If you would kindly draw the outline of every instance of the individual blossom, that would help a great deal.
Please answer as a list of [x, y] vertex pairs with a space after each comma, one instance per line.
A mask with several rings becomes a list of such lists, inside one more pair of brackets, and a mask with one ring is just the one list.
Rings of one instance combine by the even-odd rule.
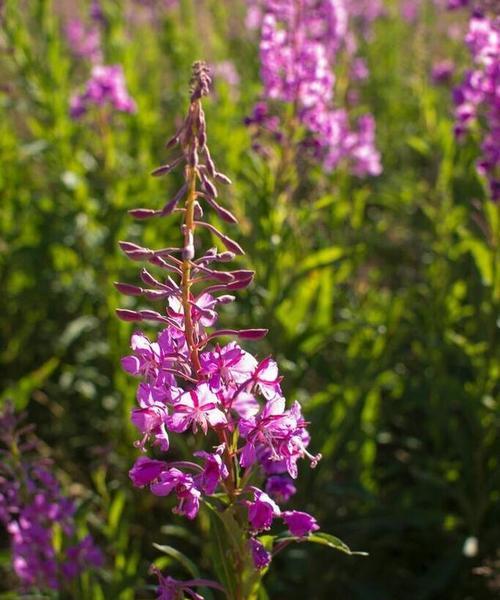
[[274, 500], [280, 503], [286, 503], [295, 494], [297, 490], [293, 482], [289, 477], [281, 475], [272, 475], [267, 480], [265, 490]]
[[271, 560], [271, 555], [265, 548], [261, 542], [255, 538], [251, 537], [249, 541], [251, 549], [252, 554], [252, 558], [256, 568], [260, 570], [266, 568], [270, 564]]
[[193, 455], [204, 460], [204, 466], [201, 474], [197, 476], [197, 483], [199, 487], [205, 494], [210, 495], [214, 493], [218, 485], [230, 475], [227, 467], [222, 458], [225, 448], [225, 444], [222, 444], [217, 448], [215, 453], [211, 453], [204, 451], [197, 451]]
[[192, 426], [193, 433], [197, 432], [199, 426], [206, 436], [209, 426], [214, 427], [228, 423], [224, 413], [218, 406], [220, 403], [218, 398], [210, 389], [209, 384], [203, 383], [194, 389], [183, 393], [178, 400], [173, 406], [173, 414], [167, 417], [167, 423], [170, 430], [178, 433], [182, 433]]
[[196, 579], [181, 581], [168, 576], [164, 576], [156, 567], [152, 567], [151, 572], [157, 576], [159, 583], [157, 600], [181, 600], [186, 597], [196, 600], [203, 600], [203, 597], [194, 591], [194, 588], [203, 587], [215, 589], [224, 592], [224, 588], [216, 582], [204, 579]]
[[254, 500], [248, 503], [248, 519], [251, 529], [256, 532], [269, 529], [270, 528], [274, 518], [280, 516], [281, 512], [278, 505], [264, 492], [254, 487]]
[[167, 469], [167, 465], [165, 462], [151, 459], [145, 456], [141, 456], [136, 461], [133, 467], [129, 472], [129, 476], [135, 487], [143, 487], [150, 484], [155, 480], [159, 478], [160, 474]]
[[316, 519], [314, 517], [307, 513], [299, 511], [286, 511], [282, 513], [283, 519], [288, 527], [293, 536], [304, 537], [319, 529]]
[[92, 106], [102, 108], [110, 108], [119, 112], [132, 113], [136, 112], [137, 108], [134, 100], [129, 94], [127, 90], [124, 74], [121, 65], [95, 65], [92, 69], [90, 78], [87, 82], [84, 90], [81, 94], [77, 94], [72, 97], [70, 103], [70, 114], [75, 119], [81, 118]]
[[150, 488], [153, 493], [158, 496], [165, 496], [170, 495], [173, 491], [176, 495], [179, 503], [173, 512], [183, 515], [190, 519], [194, 519], [198, 513], [200, 501], [201, 492], [196, 486], [192, 475], [184, 472], [174, 467], [168, 468], [161, 472], [156, 481], [150, 483]]

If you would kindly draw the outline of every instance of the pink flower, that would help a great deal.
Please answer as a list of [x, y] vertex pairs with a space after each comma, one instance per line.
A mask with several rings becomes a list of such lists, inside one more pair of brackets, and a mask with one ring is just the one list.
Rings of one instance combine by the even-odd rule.
[[92, 105], [101, 107], [106, 106], [110, 106], [117, 111], [130, 113], [134, 113], [137, 109], [136, 104], [132, 97], [128, 94], [124, 74], [121, 65], [95, 65], [92, 69], [90, 78], [87, 82], [85, 89], [83, 93], [72, 97], [70, 103], [70, 113], [73, 118], [77, 119], [84, 115]]
[[135, 487], [143, 487], [150, 484], [159, 477], [161, 473], [167, 469], [167, 464], [162, 461], [154, 460], [144, 456], [140, 456], [136, 461], [134, 465], [129, 472], [129, 476]]
[[252, 557], [255, 567], [260, 570], [268, 566], [271, 561], [271, 555], [265, 548], [262, 543], [255, 538], [251, 537], [249, 541], [252, 554]]
[[274, 499], [279, 502], [287, 502], [297, 491], [295, 486], [289, 477], [278, 475], [273, 475], [266, 480], [266, 492]]
[[161, 472], [157, 480], [151, 484], [150, 488], [153, 493], [158, 496], [166, 496], [173, 492], [177, 495], [179, 502], [174, 512], [185, 515], [188, 519], [194, 519], [199, 511], [199, 504], [201, 493], [196, 487], [192, 476], [183, 472], [176, 468], [169, 468]]
[[269, 529], [274, 518], [280, 516], [281, 512], [278, 505], [265, 493], [257, 488], [253, 488], [254, 494], [254, 501], [248, 503], [248, 519], [252, 530], [257, 531]]
[[196, 427], [200, 426], [204, 434], [206, 434], [209, 426], [213, 427], [227, 423], [226, 415], [218, 408], [219, 400], [215, 394], [211, 391], [208, 384], [202, 383], [192, 390], [188, 392], [184, 392], [173, 406], [173, 414], [167, 417], [167, 425], [170, 430], [179, 433], [186, 431], [192, 423], [194, 433], [198, 432]]
[[237, 342], [232, 342], [222, 348], [218, 346], [212, 351], [203, 353], [200, 356], [203, 374], [209, 376], [210, 385], [214, 391], [218, 391], [224, 386], [235, 385], [237, 386], [251, 379], [251, 375], [258, 363], [253, 356], [241, 349]]
[[213, 494], [219, 483], [228, 477], [229, 473], [227, 468], [222, 458], [225, 447], [222, 443], [217, 449], [215, 453], [210, 453], [203, 451], [194, 452], [194, 455], [205, 460], [204, 468], [201, 475], [196, 478], [198, 487], [206, 494], [209, 495]]
[[285, 511], [282, 515], [285, 522], [292, 534], [297, 537], [303, 537], [319, 529], [319, 527], [315, 518], [306, 512], [294, 511]]
[[282, 378], [279, 376], [277, 364], [270, 356], [259, 363], [252, 376], [252, 380], [254, 381], [258, 388], [267, 400], [271, 401], [282, 397], [280, 382]]

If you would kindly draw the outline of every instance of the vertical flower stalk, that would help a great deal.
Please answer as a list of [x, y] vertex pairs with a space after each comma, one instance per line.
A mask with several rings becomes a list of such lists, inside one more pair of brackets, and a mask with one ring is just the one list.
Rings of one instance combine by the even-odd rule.
[[88, 79], [82, 92], [73, 94], [70, 100], [70, 115], [75, 120], [79, 120], [93, 107], [97, 107], [99, 111], [101, 134], [107, 129], [107, 122], [108, 116], [105, 112], [110, 109], [118, 112], [133, 113], [137, 112], [137, 106], [127, 89], [123, 67], [119, 64], [108, 65], [104, 64], [104, 55], [102, 45], [101, 30], [106, 22], [99, 1], [93, 1], [90, 8], [90, 16], [93, 24], [89, 26], [79, 19], [71, 19], [66, 26], [66, 36], [70, 47], [73, 53], [77, 58], [89, 61], [92, 66], [89, 79]]
[[[207, 449], [194, 453], [190, 460], [170, 461], [140, 455], [129, 473], [134, 486], [148, 487], [155, 496], [176, 496], [175, 512], [194, 520], [202, 506], [210, 515], [213, 567], [221, 583], [204, 580], [178, 581], [158, 573], [160, 598], [181, 597], [183, 593], [199, 598], [194, 588], [206, 586], [224, 590], [227, 598], [241, 600], [255, 598], [261, 578], [274, 554], [296, 540], [314, 541], [350, 552], [337, 538], [319, 533], [315, 518], [305, 512], [282, 509], [278, 503], [287, 503], [296, 491], [293, 481], [298, 475], [298, 460], [308, 458], [314, 467], [321, 457], [308, 452], [310, 437], [298, 401], [287, 409], [276, 362], [270, 356], [259, 360], [234, 341], [222, 344], [221, 339], [234, 336], [241, 340], [257, 340], [267, 333], [266, 329], [233, 329], [215, 328], [218, 306], [234, 301], [233, 292], [249, 286], [255, 274], [250, 270], [218, 268], [244, 253], [240, 245], [203, 217], [207, 208], [221, 221], [236, 224], [237, 218], [219, 203], [216, 182], [230, 184], [230, 179], [217, 170], [207, 145], [207, 132], [202, 100], [209, 92], [211, 81], [207, 66], [199, 61], [193, 67], [188, 114], [181, 127], [167, 143], [167, 149], [179, 149], [175, 157], [152, 172], [159, 177], [182, 165], [185, 183], [161, 209], [140, 208], [129, 211], [134, 218], [143, 219], [180, 215], [181, 245], [154, 250], [127, 241], [119, 244], [131, 260], [146, 262], [166, 274], [158, 275], [143, 267], [140, 277], [146, 287], [116, 282], [117, 289], [126, 295], [167, 302], [166, 310], [159, 312], [148, 309], [117, 309], [118, 317], [130, 322], [152, 321], [164, 326], [153, 342], [140, 330], [133, 332], [131, 342], [132, 354], [121, 359], [124, 370], [140, 379], [137, 392], [138, 407], [132, 410], [131, 419], [140, 434], [136, 446], [146, 453], [151, 446], [164, 454], [170, 449], [170, 436], [191, 433], [206, 438]], [[201, 250], [198, 234], [204, 232], [214, 235], [225, 248]], [[281, 519], [288, 531], [259, 537]]]
[[500, 17], [489, 16], [486, 11], [475, 10], [470, 19], [468, 31], [465, 40], [470, 50], [475, 65], [466, 74], [462, 83], [454, 92], [456, 122], [455, 127], [455, 134], [460, 139], [476, 124], [483, 138], [481, 146], [482, 156], [477, 163], [477, 171], [488, 181], [491, 200], [497, 203], [500, 201], [500, 36]]
[[[262, 99], [256, 105], [251, 116], [247, 118], [247, 124], [256, 126], [257, 136], [267, 132], [279, 140], [284, 136], [288, 138], [284, 145], [285, 149], [298, 143], [330, 172], [344, 163], [358, 177], [379, 175], [382, 171], [380, 156], [375, 144], [375, 121], [371, 114], [361, 115], [354, 126], [347, 107], [335, 95], [336, 77], [334, 71], [341, 50], [346, 50], [353, 63], [353, 81], [367, 78], [367, 68], [361, 58], [353, 59], [358, 43], [349, 27], [351, 4], [348, 0], [263, 0], [260, 4], [261, 34], [260, 49], [261, 77], [263, 84]], [[293, 127], [282, 106], [277, 114], [285, 114], [285, 119], [280, 119], [274, 111], [280, 104], [288, 105], [293, 116]], [[253, 1], [250, 5], [254, 22], [256, 5]], [[356, 97], [355, 90], [350, 90], [350, 102]], [[359, 17], [357, 11], [352, 17]]]
[[[39, 442], [33, 433], [33, 427], [23, 424], [23, 415], [16, 415], [11, 405], [7, 404], [0, 416], [0, 520], [10, 537], [13, 569], [18, 577], [20, 590], [26, 592], [31, 590], [47, 592], [51, 590], [69, 591], [73, 580], [90, 568], [100, 566], [103, 561], [102, 554], [90, 535], [77, 539], [74, 519], [76, 504], [62, 494], [59, 484], [53, 473], [50, 461], [41, 458], [37, 451]], [[56, 542], [56, 536], [61, 540]]]

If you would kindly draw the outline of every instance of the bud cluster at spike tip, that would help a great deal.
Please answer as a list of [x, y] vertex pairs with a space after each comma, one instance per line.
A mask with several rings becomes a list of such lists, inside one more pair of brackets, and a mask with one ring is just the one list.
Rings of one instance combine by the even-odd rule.
[[[39, 591], [58, 590], [92, 567], [100, 567], [104, 558], [90, 535], [78, 539], [74, 519], [76, 504], [62, 494], [59, 483], [54, 475], [49, 461], [40, 457], [37, 452], [38, 441], [32, 434], [32, 427], [22, 424], [23, 416], [15, 414], [11, 405], [7, 404], [0, 416], [0, 520], [10, 537], [13, 569], [20, 581], [20, 588], [25, 591], [35, 588]], [[60, 551], [54, 535], [54, 527], [57, 523], [62, 535]]]
[[[217, 327], [218, 307], [234, 300], [232, 292], [250, 286], [254, 273], [249, 270], [220, 268], [242, 252], [238, 244], [214, 226], [194, 217], [195, 213], [202, 214], [201, 205], [223, 221], [228, 210], [219, 211], [214, 204], [218, 194], [216, 183], [230, 183], [229, 179], [218, 171], [208, 149], [205, 118], [200, 99], [209, 92], [210, 76], [205, 63], [195, 63], [190, 89], [191, 99], [187, 118], [166, 146], [177, 154], [167, 164], [184, 168], [185, 182], [174, 196], [176, 206], [184, 200], [184, 210], [174, 212], [170, 198], [162, 209], [141, 209], [140, 218], [180, 215], [181, 246], [154, 250], [129, 242], [120, 242], [121, 249], [133, 260], [151, 264], [155, 271], [143, 268], [141, 274], [142, 285], [117, 282], [116, 287], [129, 296], [159, 301], [158, 311], [146, 309], [118, 309], [118, 316], [126, 321], [151, 321], [160, 323], [162, 328], [155, 337], [150, 337], [138, 329], [131, 337], [131, 354], [122, 359], [123, 370], [138, 379], [137, 407], [132, 410], [131, 419], [138, 432], [136, 446], [146, 453], [150, 447], [167, 454], [177, 435], [205, 436], [210, 449], [194, 453], [192, 460], [179, 462], [154, 459], [142, 454], [131, 469], [130, 476], [134, 486], [149, 488], [154, 495], [177, 497], [175, 512], [194, 519], [204, 498], [218, 492], [228, 492], [233, 501], [246, 508], [249, 551], [256, 559], [256, 569], [270, 562], [256, 537], [278, 518], [293, 532], [300, 530], [300, 538], [317, 529], [316, 522], [292, 511], [282, 512], [277, 502], [287, 502], [296, 491], [292, 481], [298, 476], [298, 459], [308, 458], [314, 467], [321, 457], [308, 452], [310, 437], [298, 401], [287, 409], [276, 362], [270, 357], [258, 359], [234, 341], [221, 340], [227, 336], [255, 340], [266, 334], [266, 329], [233, 330]], [[213, 233], [224, 248], [199, 249], [194, 236], [200, 230]], [[240, 478], [233, 475], [236, 468], [246, 481], [252, 472], [266, 481], [264, 490], [246, 486], [236, 489]]]
[[[379, 175], [382, 171], [380, 156], [375, 144], [375, 121], [371, 114], [361, 115], [353, 127], [347, 107], [338, 107], [334, 96], [335, 80], [334, 69], [340, 49], [344, 49], [359, 66], [359, 59], [353, 58], [357, 48], [356, 38], [349, 27], [350, 19], [350, 3], [346, 0], [263, 0], [259, 5], [261, 38], [260, 45], [261, 78], [264, 86], [263, 99], [255, 105], [253, 112], [246, 120], [248, 125], [257, 126], [257, 135], [263, 131], [269, 132], [280, 141], [285, 132], [279, 118], [273, 111], [273, 104], [279, 102], [293, 104], [296, 118], [307, 134], [302, 142], [323, 165], [329, 172], [345, 162], [356, 176]], [[255, 21], [255, 2], [249, 5]], [[356, 90], [351, 90], [351, 101], [357, 96]], [[353, 81], [361, 78], [354, 76]]]

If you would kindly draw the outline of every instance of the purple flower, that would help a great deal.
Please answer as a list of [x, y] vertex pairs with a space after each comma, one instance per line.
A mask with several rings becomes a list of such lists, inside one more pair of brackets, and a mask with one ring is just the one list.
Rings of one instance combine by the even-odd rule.
[[158, 496], [166, 496], [173, 492], [177, 495], [179, 502], [174, 512], [185, 515], [188, 519], [194, 519], [199, 511], [199, 505], [201, 494], [200, 490], [196, 486], [192, 476], [183, 472], [176, 468], [169, 468], [161, 472], [157, 480], [151, 484], [150, 488], [153, 493]]
[[287, 502], [297, 491], [293, 482], [289, 477], [278, 475], [274, 475], [267, 478], [265, 491], [274, 499], [278, 502], [283, 503]]
[[123, 70], [121, 65], [95, 65], [92, 69], [90, 78], [87, 82], [85, 89], [83, 93], [72, 97], [70, 103], [70, 113], [73, 118], [77, 119], [84, 115], [92, 105], [99, 107], [110, 106], [115, 110], [121, 112], [134, 113], [137, 109], [135, 101], [128, 93], [126, 86]]
[[453, 75], [455, 67], [454, 63], [450, 60], [445, 59], [437, 62], [433, 64], [431, 75], [432, 81], [436, 84], [440, 84], [449, 82]]
[[218, 406], [220, 403], [218, 398], [210, 389], [209, 384], [203, 383], [194, 389], [188, 392], [183, 393], [178, 400], [173, 406], [173, 414], [166, 418], [169, 429], [178, 433], [184, 432], [192, 425], [195, 434], [199, 425], [205, 435], [209, 426], [213, 427], [227, 423], [227, 419], [224, 413]]
[[283, 519], [288, 527], [293, 536], [303, 537], [319, 529], [318, 525], [315, 518], [307, 513], [298, 511], [286, 511], [282, 513]]
[[154, 566], [149, 570], [158, 577], [159, 583], [157, 600], [181, 600], [186, 597], [192, 598], [194, 600], [203, 600], [203, 597], [196, 593], [192, 588], [199, 587], [206, 587], [216, 589], [220, 591], [225, 591], [222, 586], [214, 581], [202, 579], [196, 579], [184, 581], [177, 580], [168, 576], [163, 576], [161, 572]]
[[257, 445], [262, 444], [269, 447], [277, 459], [279, 459], [276, 448], [280, 440], [287, 431], [287, 424], [285, 412], [285, 400], [282, 398], [276, 400], [268, 402], [259, 415], [245, 419], [241, 419], [239, 423], [239, 428], [240, 434], [248, 440], [242, 450], [240, 461], [241, 466], [246, 467], [252, 466], [256, 460], [257, 456]]
[[99, 63], [102, 59], [100, 30], [96, 27], [87, 27], [83, 22], [78, 19], [71, 19], [67, 24], [65, 30], [67, 39], [73, 53], [79, 58], [87, 59], [95, 63]]
[[[171, 394], [174, 394], [177, 388], [171, 388], [167, 391], [160, 388], [156, 388], [146, 383], [142, 383], [138, 386], [137, 393], [137, 397], [140, 408], [133, 409], [131, 412], [131, 421], [143, 435], [142, 440], [136, 444], [142, 449], [150, 436], [154, 436], [155, 444], [160, 446], [163, 451], [167, 451], [169, 447], [169, 439], [165, 424], [168, 418], [168, 410], [165, 402]], [[179, 389], [178, 394], [183, 392]]]
[[281, 513], [279, 507], [267, 494], [256, 488], [253, 488], [254, 494], [254, 501], [248, 503], [248, 518], [252, 531], [259, 531], [270, 528], [274, 517], [278, 517]]
[[281, 398], [282, 394], [280, 384], [282, 377], [279, 376], [277, 364], [270, 356], [259, 363], [252, 375], [252, 379], [255, 383], [260, 391], [267, 400], [270, 401]]
[[260, 570], [263, 569], [269, 565], [271, 561], [271, 555], [265, 548], [262, 543], [253, 537], [251, 537], [249, 541], [251, 549], [253, 561], [256, 568]]
[[232, 342], [222, 348], [218, 346], [212, 351], [200, 354], [201, 369], [201, 373], [208, 376], [211, 388], [215, 391], [220, 391], [223, 387], [232, 386], [237, 386], [251, 379], [251, 375], [257, 366], [257, 362], [253, 356], [241, 349], [237, 342]]
[[[239, 425], [240, 433], [247, 441], [241, 452], [240, 463], [243, 467], [251, 467], [257, 459], [259, 451], [265, 461], [275, 461], [280, 464], [278, 472], [282, 472], [284, 465], [291, 477], [296, 478], [298, 473], [296, 461], [305, 456], [311, 460], [312, 467], [320, 460], [321, 455], [312, 456], [306, 449], [309, 442], [309, 436], [305, 428], [306, 424], [302, 416], [299, 402], [295, 402], [289, 410], [285, 411], [285, 400], [281, 398], [267, 402], [261, 413], [255, 417], [240, 420]], [[266, 465], [266, 472], [270, 472]]]
[[197, 477], [197, 485], [205, 494], [209, 495], [213, 494], [219, 483], [224, 480], [229, 476], [228, 470], [222, 458], [225, 449], [225, 445], [221, 444], [217, 449], [215, 453], [210, 453], [203, 451], [194, 452], [194, 455], [205, 460], [205, 464], [201, 475]]
[[[51, 471], [49, 462], [37, 454], [39, 442], [33, 435], [28, 439], [25, 435], [33, 429], [25, 426], [19, 427], [23, 418], [15, 414], [11, 406], [7, 405], [0, 417], [0, 437], [2, 456], [0, 464], [0, 520], [10, 537], [12, 564], [23, 590], [35, 587], [41, 591], [56, 590], [90, 568], [100, 566], [103, 561], [102, 555], [90, 535], [78, 540], [74, 517], [76, 510], [76, 503], [62, 494], [59, 483]], [[54, 525], [59, 526], [61, 551], [56, 551], [56, 541], [54, 537]], [[14, 453], [10, 452], [14, 439], [18, 450]]]
[[[131, 420], [143, 436], [137, 445], [143, 449], [149, 437], [165, 452], [169, 449], [169, 437], [188, 432], [208, 434], [211, 428], [220, 440], [214, 451], [197, 450], [193, 454], [202, 464], [182, 460], [168, 463], [141, 456], [128, 473], [135, 486], [149, 488], [157, 497], [176, 495], [177, 501], [175, 512], [195, 519], [204, 496], [213, 496], [219, 488], [222, 492], [215, 504], [229, 504], [223, 509], [231, 512], [247, 507], [249, 527], [238, 523], [237, 537], [249, 541], [243, 546], [244, 560], [228, 566], [237, 570], [252, 557], [257, 570], [269, 565], [270, 554], [254, 534], [269, 528], [282, 511], [271, 495], [287, 501], [296, 489], [289, 477], [275, 476], [287, 471], [292, 478], [297, 476], [297, 461], [308, 456], [313, 467], [320, 457], [308, 453], [309, 436], [300, 406], [296, 401], [287, 410], [277, 363], [270, 357], [259, 361], [235, 342], [224, 345], [213, 341], [234, 334], [240, 341], [261, 339], [267, 329], [210, 329], [217, 323], [217, 305], [232, 302], [235, 298], [229, 293], [249, 286], [254, 275], [253, 271], [217, 269], [217, 263], [227, 263], [243, 251], [237, 243], [203, 219], [203, 208], [211, 208], [224, 222], [235, 223], [237, 218], [219, 204], [216, 183], [230, 184], [229, 178], [218, 171], [207, 147], [205, 120], [201, 100], [208, 92], [211, 82], [206, 65], [195, 62], [190, 93], [191, 104], [187, 118], [166, 145], [178, 152], [170, 161], [154, 170], [152, 175], [161, 176], [178, 167], [183, 169], [185, 180], [177, 193], [160, 209], [139, 208], [129, 212], [137, 219], [169, 217], [185, 195], [185, 206], [174, 213], [182, 218], [180, 246], [152, 250], [130, 242], [120, 242], [121, 249], [133, 260], [147, 261], [168, 273], [162, 279], [142, 269], [140, 277], [146, 288], [128, 283], [114, 284], [122, 293], [166, 302], [166, 311], [118, 309], [118, 316], [128, 322], [154, 321], [165, 326], [156, 339], [150, 339], [141, 332], [133, 333], [131, 345], [134, 353], [122, 359], [123, 369], [140, 380], [137, 391], [138, 406], [132, 410]], [[181, 597], [202, 598], [192, 589], [198, 586], [221, 587], [205, 580], [178, 581], [157, 572], [160, 579], [160, 598], [176, 599]], [[330, 36], [334, 23], [340, 27], [323, 5], [307, 23], [311, 36], [320, 38], [328, 52], [334, 52], [337, 43]], [[199, 252], [194, 233], [204, 226], [226, 246], [225, 252], [213, 248]], [[373, 122], [360, 119], [360, 134], [350, 142], [360, 152], [357, 160], [366, 162], [363, 146], [374, 132]], [[304, 87], [303, 105], [312, 108], [317, 91], [312, 84]], [[302, 513], [291, 512], [291, 528], [306, 530]], [[270, 475], [265, 492], [248, 483], [263, 475]], [[321, 65], [326, 79], [328, 71], [327, 65]]]
[[133, 467], [129, 472], [129, 476], [135, 487], [143, 487], [150, 484], [159, 477], [161, 473], [167, 469], [167, 465], [164, 461], [154, 460], [144, 456], [140, 456], [136, 461]]
[[[252, 115], [245, 122], [250, 125], [257, 125], [271, 132], [275, 138], [280, 122], [270, 114], [269, 103], [283, 102], [292, 104], [298, 121], [304, 126], [307, 132], [301, 145], [312, 150], [312, 155], [323, 163], [326, 170], [335, 169], [342, 160], [350, 165], [355, 175], [362, 177], [369, 175], [379, 175], [381, 171], [380, 156], [375, 146], [374, 125], [367, 126], [361, 119], [357, 129], [352, 126], [345, 110], [335, 107], [334, 89], [335, 79], [332, 67], [341, 48], [345, 47], [351, 56], [356, 50], [356, 43], [353, 35], [348, 29], [348, 14], [346, 0], [305, 0], [301, 2], [268, 0], [263, 3], [263, 14], [261, 26], [260, 59], [265, 103], [259, 102], [255, 107]], [[368, 71], [364, 60], [358, 57], [352, 63], [353, 81], [368, 78]], [[380, 6], [373, 7], [372, 15], [380, 14]], [[349, 95], [352, 99], [356, 95], [350, 89]]]
[[462, 138], [474, 123], [483, 132], [483, 142], [481, 146], [482, 156], [477, 163], [477, 168], [480, 175], [486, 177], [488, 181], [492, 200], [496, 202], [500, 199], [498, 192], [500, 185], [500, 179], [498, 173], [500, 169], [500, 87], [498, 83], [500, 79], [500, 64], [498, 60], [500, 53], [500, 18], [488, 18], [478, 13], [474, 13], [470, 19], [466, 42], [471, 52], [474, 62], [474, 68], [467, 72], [461, 85], [454, 90], [455, 112], [455, 133], [458, 138]]

